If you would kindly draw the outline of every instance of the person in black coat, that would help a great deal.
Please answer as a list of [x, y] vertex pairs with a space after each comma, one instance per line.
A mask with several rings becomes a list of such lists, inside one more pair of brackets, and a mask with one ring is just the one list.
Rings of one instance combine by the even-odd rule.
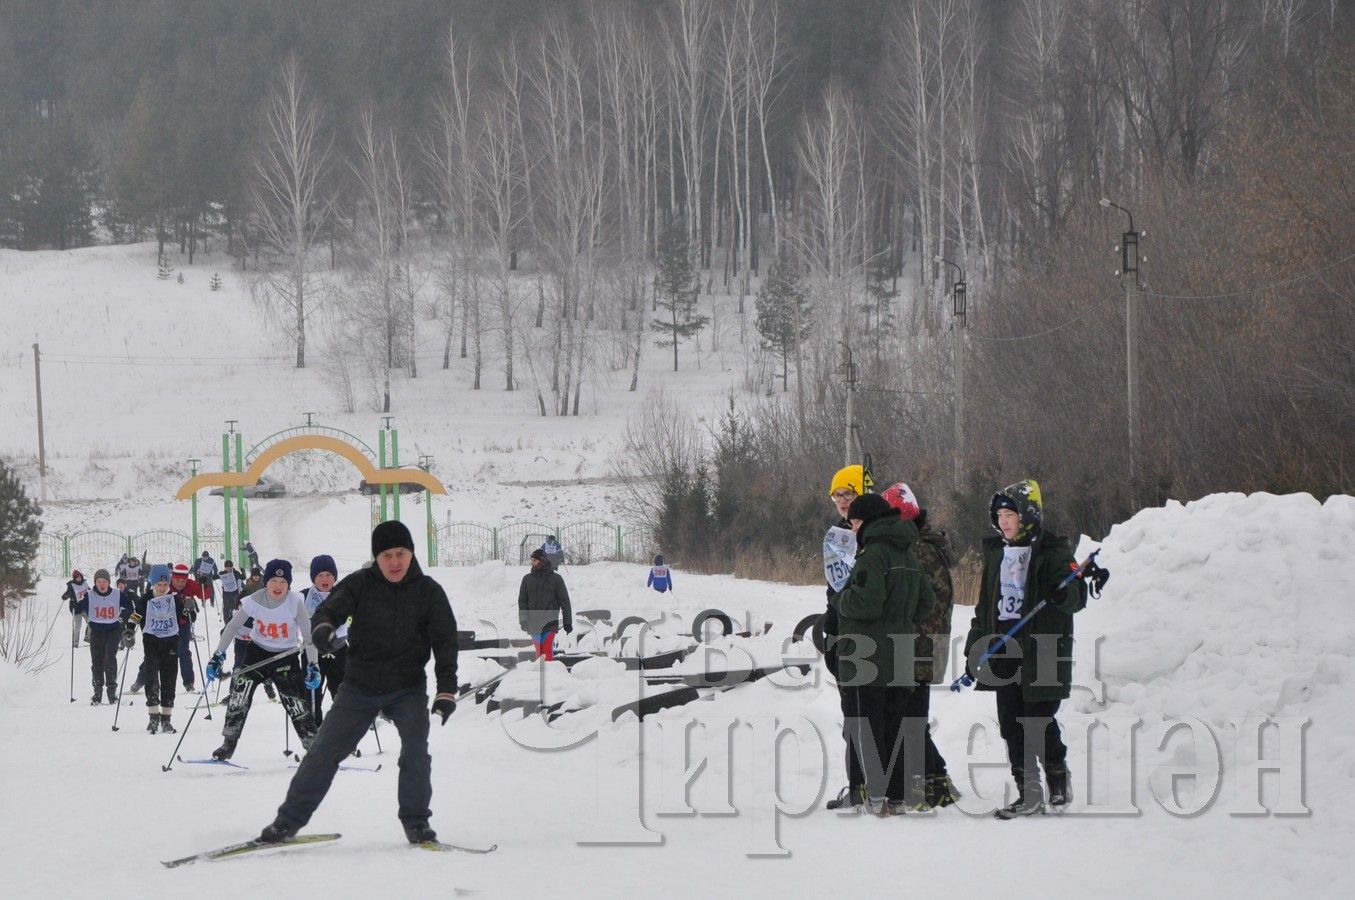
[[552, 660], [555, 635], [561, 628], [568, 634], [573, 631], [573, 617], [570, 599], [563, 577], [557, 572], [543, 549], [536, 549], [531, 555], [531, 571], [522, 578], [518, 600], [520, 627], [531, 636], [537, 656]]
[[431, 826], [431, 758], [428, 752], [429, 716], [423, 711], [428, 701], [425, 669], [431, 654], [435, 660], [436, 694], [431, 710], [444, 724], [456, 707], [457, 624], [444, 588], [422, 571], [414, 555], [414, 543], [408, 528], [396, 520], [380, 523], [371, 533], [373, 564], [344, 577], [315, 611], [311, 623], [311, 639], [320, 654], [334, 652], [337, 628], [349, 621], [347, 664], [343, 684], [310, 749], [303, 758], [274, 821], [262, 830], [259, 840], [274, 844], [294, 836], [310, 819], [330, 787], [341, 762], [350, 755], [381, 712], [394, 722], [401, 739], [398, 788], [399, 817], [409, 841], [416, 844], [437, 841]]

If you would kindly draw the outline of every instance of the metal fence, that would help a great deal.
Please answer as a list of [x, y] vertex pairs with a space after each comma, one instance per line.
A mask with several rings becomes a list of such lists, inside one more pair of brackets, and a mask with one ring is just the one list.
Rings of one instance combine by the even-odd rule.
[[446, 566], [473, 565], [488, 561], [501, 560], [508, 564], [522, 564], [524, 539], [534, 543], [552, 534], [559, 539], [568, 565], [583, 565], [599, 561], [649, 562], [654, 552], [653, 534], [647, 529], [593, 521], [560, 525], [537, 522], [516, 522], [498, 526], [488, 526], [471, 522], [451, 522], [437, 528], [438, 564]]
[[221, 534], [212, 530], [200, 532], [195, 553], [191, 534], [161, 529], [154, 529], [130, 535], [106, 530], [88, 530], [71, 534], [41, 534], [37, 563], [39, 574], [48, 577], [69, 578], [72, 570], [79, 569], [89, 578], [101, 567], [112, 571], [121, 556], [136, 556], [146, 562], [189, 563], [204, 550], [209, 551], [220, 562], [224, 554], [224, 542]]

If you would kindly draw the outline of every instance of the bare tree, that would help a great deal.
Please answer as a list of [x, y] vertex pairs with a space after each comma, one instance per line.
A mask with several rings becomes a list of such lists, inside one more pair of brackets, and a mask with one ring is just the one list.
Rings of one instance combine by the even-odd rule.
[[319, 307], [315, 289], [317, 278], [309, 260], [318, 232], [326, 223], [331, 209], [322, 191], [329, 166], [330, 142], [321, 136], [321, 111], [305, 94], [304, 82], [295, 57], [289, 57], [282, 67], [279, 80], [269, 99], [263, 125], [263, 144], [256, 159], [252, 198], [260, 239], [285, 262], [285, 268], [269, 274], [256, 283], [255, 295], [275, 314], [290, 325], [296, 345], [296, 368], [305, 368], [307, 317]]

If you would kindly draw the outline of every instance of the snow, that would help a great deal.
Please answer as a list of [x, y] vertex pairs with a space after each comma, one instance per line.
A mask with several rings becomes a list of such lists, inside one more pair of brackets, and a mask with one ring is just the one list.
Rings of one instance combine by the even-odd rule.
[[[270, 820], [290, 778], [281, 708], [259, 695], [235, 758], [249, 770], [178, 764], [163, 773], [176, 737], [146, 735], [144, 705], [122, 706], [120, 732], [111, 732], [113, 708], [88, 706], [88, 651], [70, 657], [61, 581], [43, 578], [32, 609], [52, 631], [50, 666], [34, 677], [0, 662], [0, 854], [6, 897], [274, 896], [282, 888], [336, 897], [447, 895], [454, 887], [484, 895], [719, 897], [875, 896], [896, 893], [1133, 896], [1349, 896], [1349, 848], [1355, 839], [1355, 611], [1355, 498], [1223, 494], [1142, 511], [1099, 542], [1111, 582], [1077, 619], [1077, 688], [1061, 712], [1078, 801], [1066, 816], [999, 824], [988, 816], [1010, 784], [990, 694], [933, 690], [934, 734], [965, 797], [957, 808], [899, 820], [834, 815], [821, 806], [844, 783], [838, 693], [821, 666], [783, 669], [755, 682], [700, 691], [702, 699], [646, 717], [610, 715], [621, 704], [667, 690], [614, 657], [688, 647], [693, 617], [715, 606], [757, 637], [713, 639], [665, 674], [793, 664], [813, 650], [789, 640], [796, 622], [823, 607], [823, 590], [680, 572], [679, 590], [661, 596], [645, 588], [646, 567], [618, 562], [569, 567], [564, 573], [577, 610], [600, 608], [653, 623], [617, 642], [582, 627], [562, 648], [607, 652], [574, 665], [519, 663], [503, 682], [503, 696], [563, 701], [567, 714], [550, 723], [522, 709], [490, 714], [468, 699], [432, 737], [435, 825], [444, 841], [501, 847], [488, 857], [406, 851], [395, 815], [398, 738], [389, 727], [363, 741], [361, 765], [383, 764], [378, 773], [341, 772], [308, 830], [343, 832], [339, 843], [171, 871], [156, 862], [249, 837]], [[0, 299], [11, 324], [0, 339], [0, 449], [37, 489], [30, 344], [41, 340], [50, 477], [47, 530], [188, 528], [188, 504], [169, 501], [191, 455], [210, 459], [224, 418], [240, 418], [250, 440], [303, 420], [305, 410], [370, 440], [377, 414], [337, 412], [320, 367], [301, 372], [257, 358], [286, 355], [250, 302], [245, 284], [220, 260], [184, 268], [186, 284], [155, 281], [153, 245], [28, 254], [0, 251]], [[469, 391], [466, 368], [437, 369], [438, 340], [429, 337], [419, 379], [395, 383], [402, 449], [432, 453], [452, 495], [434, 501], [438, 520], [623, 520], [627, 499], [615, 474], [622, 423], [651, 397], [627, 392], [628, 374], [601, 370], [578, 418], [537, 417], [531, 392]], [[370, 508], [346, 462], [308, 455], [270, 469], [302, 496], [250, 502], [252, 534], [261, 552], [293, 558], [302, 588], [308, 557], [330, 552], [345, 573], [366, 559]], [[525, 567], [489, 563], [430, 571], [447, 589], [461, 626], [484, 638], [518, 638], [515, 598]], [[664, 374], [665, 355], [649, 352], [641, 376], [701, 411], [718, 409], [745, 361], [704, 347], [702, 368]], [[180, 753], [204, 758], [219, 743], [221, 707], [193, 720]], [[480, 683], [501, 673], [514, 650], [462, 654], [461, 682]], [[165, 367], [110, 366], [140, 352], [156, 358], [197, 353], [202, 364]], [[425, 509], [406, 497], [402, 516], [420, 534]], [[1283, 761], [1283, 771], [1255, 773], [1257, 757]], [[955, 610], [955, 638], [962, 641], [971, 611]], [[191, 706], [181, 695], [173, 719], [184, 730]], [[220, 502], [203, 497], [204, 521], [217, 516]], [[227, 281], [218, 294], [205, 289], [213, 270]], [[209, 614], [200, 650], [220, 632]], [[1198, 762], [1203, 778], [1173, 777]], [[73, 662], [77, 703], [67, 700]]]

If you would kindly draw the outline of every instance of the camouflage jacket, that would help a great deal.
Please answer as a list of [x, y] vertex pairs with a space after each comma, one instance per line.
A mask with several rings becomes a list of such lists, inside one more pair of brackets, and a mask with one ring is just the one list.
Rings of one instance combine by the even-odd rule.
[[920, 683], [938, 683], [946, 677], [952, 623], [953, 591], [950, 570], [952, 549], [945, 532], [932, 528], [927, 521], [927, 514], [924, 510], [915, 521], [921, 535], [915, 547], [916, 555], [931, 584], [936, 601], [930, 613], [922, 621], [915, 647], [915, 680]]

